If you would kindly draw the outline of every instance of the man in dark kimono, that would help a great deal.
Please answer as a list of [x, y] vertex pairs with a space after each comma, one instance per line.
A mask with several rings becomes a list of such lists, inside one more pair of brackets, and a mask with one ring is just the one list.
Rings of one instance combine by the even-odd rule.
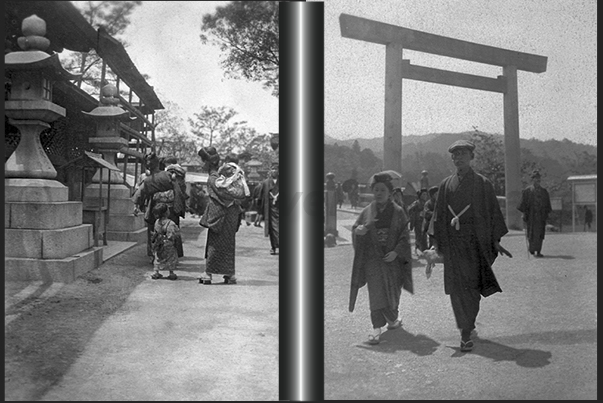
[[479, 310], [481, 296], [487, 297], [497, 292], [502, 292], [492, 270], [492, 265], [499, 253], [503, 253], [511, 257], [510, 253], [499, 244], [500, 240], [508, 231], [505, 221], [491, 183], [487, 178], [473, 170], [470, 164], [474, 157], [475, 144], [465, 140], [459, 140], [451, 145], [448, 150], [457, 169], [456, 173], [444, 179], [439, 185], [435, 207], [428, 233], [433, 239], [435, 248], [444, 258], [444, 291], [450, 298], [457, 325], [461, 332], [461, 351], [471, 351], [474, 345], [471, 336]]
[[539, 257], [544, 257], [541, 253], [542, 245], [545, 235], [546, 221], [552, 209], [548, 191], [541, 186], [541, 176], [538, 170], [534, 170], [531, 176], [533, 184], [524, 189], [522, 193], [522, 198], [517, 209], [523, 213], [523, 220], [527, 231], [528, 247], [529, 253]]
[[279, 247], [279, 166], [278, 162], [273, 162], [269, 177], [261, 183], [260, 198], [258, 201], [258, 209], [262, 212], [264, 220], [264, 232], [266, 237], [269, 237], [271, 247], [270, 252], [271, 255], [276, 255]]

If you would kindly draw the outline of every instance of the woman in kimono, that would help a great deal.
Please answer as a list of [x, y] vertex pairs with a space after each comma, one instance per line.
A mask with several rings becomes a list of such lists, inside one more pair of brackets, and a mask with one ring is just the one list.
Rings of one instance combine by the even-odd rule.
[[[237, 280], [235, 276], [235, 236], [240, 223], [239, 217], [242, 210], [239, 203], [235, 202], [236, 197], [229, 193], [228, 189], [218, 187], [215, 182], [219, 177], [218, 171], [220, 164], [220, 157], [212, 146], [201, 148], [198, 153], [204, 163], [203, 168], [209, 174], [207, 187], [208, 197], [208, 203], [199, 224], [207, 228], [207, 238], [205, 251], [206, 269], [198, 281], [203, 284], [211, 284], [213, 274], [222, 274], [226, 284], [236, 284]], [[245, 198], [244, 194], [239, 198]]]
[[[145, 157], [149, 173], [140, 184], [131, 199], [135, 204], [136, 207], [133, 215], [136, 215], [141, 211], [145, 212], [145, 221], [147, 224], [147, 254], [150, 258], [152, 264], [154, 260], [154, 255], [151, 245], [151, 238], [155, 222], [158, 217], [154, 217], [153, 210], [158, 203], [164, 203], [168, 205], [168, 218], [174, 222], [179, 228], [180, 224], [180, 217], [184, 218], [186, 210], [186, 199], [189, 197], [186, 192], [185, 173], [184, 169], [178, 164], [171, 164], [167, 168], [163, 167], [163, 161], [152, 153], [149, 158]], [[178, 252], [178, 257], [183, 257], [183, 246], [181, 237], [179, 235], [176, 240], [176, 248]]]
[[409, 240], [408, 217], [403, 208], [391, 200], [393, 190], [392, 179], [388, 173], [378, 173], [371, 178], [370, 186], [375, 198], [368, 206], [363, 209], [352, 228], [354, 251], [349, 311], [353, 311], [358, 290], [366, 284], [368, 291], [370, 314], [373, 330], [368, 339], [368, 344], [378, 344], [380, 340], [381, 328], [387, 325], [387, 329], [397, 329], [403, 325], [399, 315], [399, 304], [402, 288], [413, 294], [411, 249]]

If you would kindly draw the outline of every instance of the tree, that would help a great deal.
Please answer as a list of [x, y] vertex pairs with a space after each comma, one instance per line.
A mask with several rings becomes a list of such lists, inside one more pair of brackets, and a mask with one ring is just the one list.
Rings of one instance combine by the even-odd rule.
[[234, 1], [224, 6], [217, 7], [215, 13], [203, 15], [200, 39], [203, 44], [218, 45], [223, 54], [221, 64], [227, 77], [262, 82], [264, 88], [272, 91], [272, 95], [279, 97], [279, 2], [275, 1]]
[[472, 140], [480, 152], [475, 154], [474, 165], [475, 170], [489, 179], [493, 184], [496, 195], [505, 195], [505, 166], [504, 147], [501, 141], [494, 138], [492, 135], [480, 132], [476, 130], [473, 134]]
[[194, 113], [195, 119], [188, 118], [189, 122], [192, 128], [191, 132], [201, 140], [201, 146], [214, 146], [220, 155], [224, 156], [230, 153], [234, 153], [238, 155], [246, 155], [264, 162], [268, 166], [273, 157], [274, 153], [270, 145], [270, 134], [260, 134], [253, 128], [246, 125], [247, 121], [235, 121], [234, 119], [238, 113], [233, 108], [227, 107], [221, 107], [201, 106], [201, 113]]
[[199, 148], [200, 148], [199, 139], [195, 136], [189, 134], [184, 121], [180, 116], [182, 116], [182, 111], [176, 104], [170, 101], [164, 101], [164, 109], [157, 111], [155, 115], [155, 123], [156, 153], [160, 156], [172, 156], [177, 157], [180, 164], [184, 164], [193, 162]]
[[202, 139], [202, 146], [214, 146], [219, 151], [220, 146], [224, 146], [222, 139], [227, 138], [235, 131], [237, 127], [247, 123], [243, 121], [230, 121], [238, 114], [233, 108], [227, 107], [221, 107], [201, 106], [201, 113], [194, 113], [196, 120], [189, 118], [189, 124], [191, 125], [193, 134]]
[[[119, 36], [124, 33], [130, 22], [130, 16], [137, 6], [141, 5], [143, 1], [74, 1], [72, 2], [90, 24], [96, 29], [102, 29], [111, 36], [121, 42], [124, 47], [127, 47], [127, 42], [119, 39]], [[102, 58], [93, 50], [87, 53], [73, 52], [66, 52], [62, 59], [62, 62], [65, 68], [75, 73], [82, 74], [82, 82], [91, 87], [92, 91], [98, 91], [104, 83], [100, 83]], [[108, 75], [113, 75], [109, 70]]]
[[564, 161], [568, 167], [568, 175], [585, 175], [592, 174], [597, 172], [597, 156], [589, 153], [585, 151], [581, 152], [583, 153], [573, 152], [575, 154], [564, 157]]
[[331, 145], [325, 144], [324, 149], [324, 176], [329, 172], [335, 173], [337, 182], [342, 182], [348, 179], [352, 178], [357, 180], [361, 183], [365, 183], [369, 180], [370, 176], [382, 169], [382, 160], [375, 156], [371, 150], [367, 148], [361, 151], [356, 152], [349, 147], [345, 146]]

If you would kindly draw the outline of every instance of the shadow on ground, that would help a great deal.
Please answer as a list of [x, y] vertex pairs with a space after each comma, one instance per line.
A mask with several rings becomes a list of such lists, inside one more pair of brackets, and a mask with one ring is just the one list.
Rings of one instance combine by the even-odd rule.
[[399, 329], [395, 330], [389, 330], [381, 334], [380, 339], [380, 343], [377, 345], [369, 345], [368, 343], [357, 345], [357, 347], [383, 353], [395, 353], [399, 351], [408, 351], [420, 356], [425, 356], [433, 354], [437, 349], [440, 344], [434, 340], [425, 335], [421, 334], [414, 335], [403, 329]]
[[476, 345], [473, 351], [469, 353], [460, 352], [460, 347], [447, 346], [455, 351], [452, 357], [458, 357], [467, 354], [476, 354], [491, 359], [496, 362], [503, 361], [515, 361], [518, 366], [533, 368], [543, 367], [551, 363], [552, 353], [548, 351], [524, 348], [526, 349], [510, 347], [509, 345], [531, 343], [529, 344], [562, 345], [593, 344], [597, 342], [597, 329], [587, 329], [572, 331], [568, 330], [539, 332], [518, 335], [499, 337], [488, 339], [475, 338]]
[[73, 282], [64, 286], [52, 297], [37, 303], [5, 327], [5, 400], [38, 400], [54, 385], [58, 383], [84, 350], [91, 339], [106, 319], [122, 307], [128, 297], [139, 284], [145, 280], [146, 275], [152, 268], [146, 255], [146, 245], [142, 244], [135, 247], [132, 252], [116, 256], [96, 269], [84, 274]]
[[493, 360], [494, 362], [509, 361], [515, 361], [517, 365], [524, 367], [535, 368], [543, 367], [551, 363], [552, 353], [548, 351], [544, 351], [535, 349], [519, 349], [498, 343], [485, 339], [475, 338], [475, 346], [472, 352], [461, 352], [459, 347], [445, 346], [455, 351], [451, 357], [456, 358], [464, 356], [466, 354], [475, 354]]

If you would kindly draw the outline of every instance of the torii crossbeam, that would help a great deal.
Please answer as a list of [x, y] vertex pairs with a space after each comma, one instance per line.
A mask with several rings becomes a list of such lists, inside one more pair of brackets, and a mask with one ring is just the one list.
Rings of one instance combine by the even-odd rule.
[[[539, 73], [546, 71], [547, 57], [508, 50], [423, 32], [350, 15], [340, 14], [340, 27], [342, 37], [386, 45], [385, 90], [384, 161], [384, 169], [391, 169], [401, 172], [402, 122], [402, 78], [494, 92], [503, 93], [504, 123], [506, 208], [507, 226], [512, 229], [522, 229], [521, 215], [516, 208], [520, 201], [522, 187], [520, 171], [520, 157], [517, 70]], [[414, 65], [402, 58], [402, 49], [417, 51], [502, 67], [502, 75], [496, 78], [492, 78]]]

